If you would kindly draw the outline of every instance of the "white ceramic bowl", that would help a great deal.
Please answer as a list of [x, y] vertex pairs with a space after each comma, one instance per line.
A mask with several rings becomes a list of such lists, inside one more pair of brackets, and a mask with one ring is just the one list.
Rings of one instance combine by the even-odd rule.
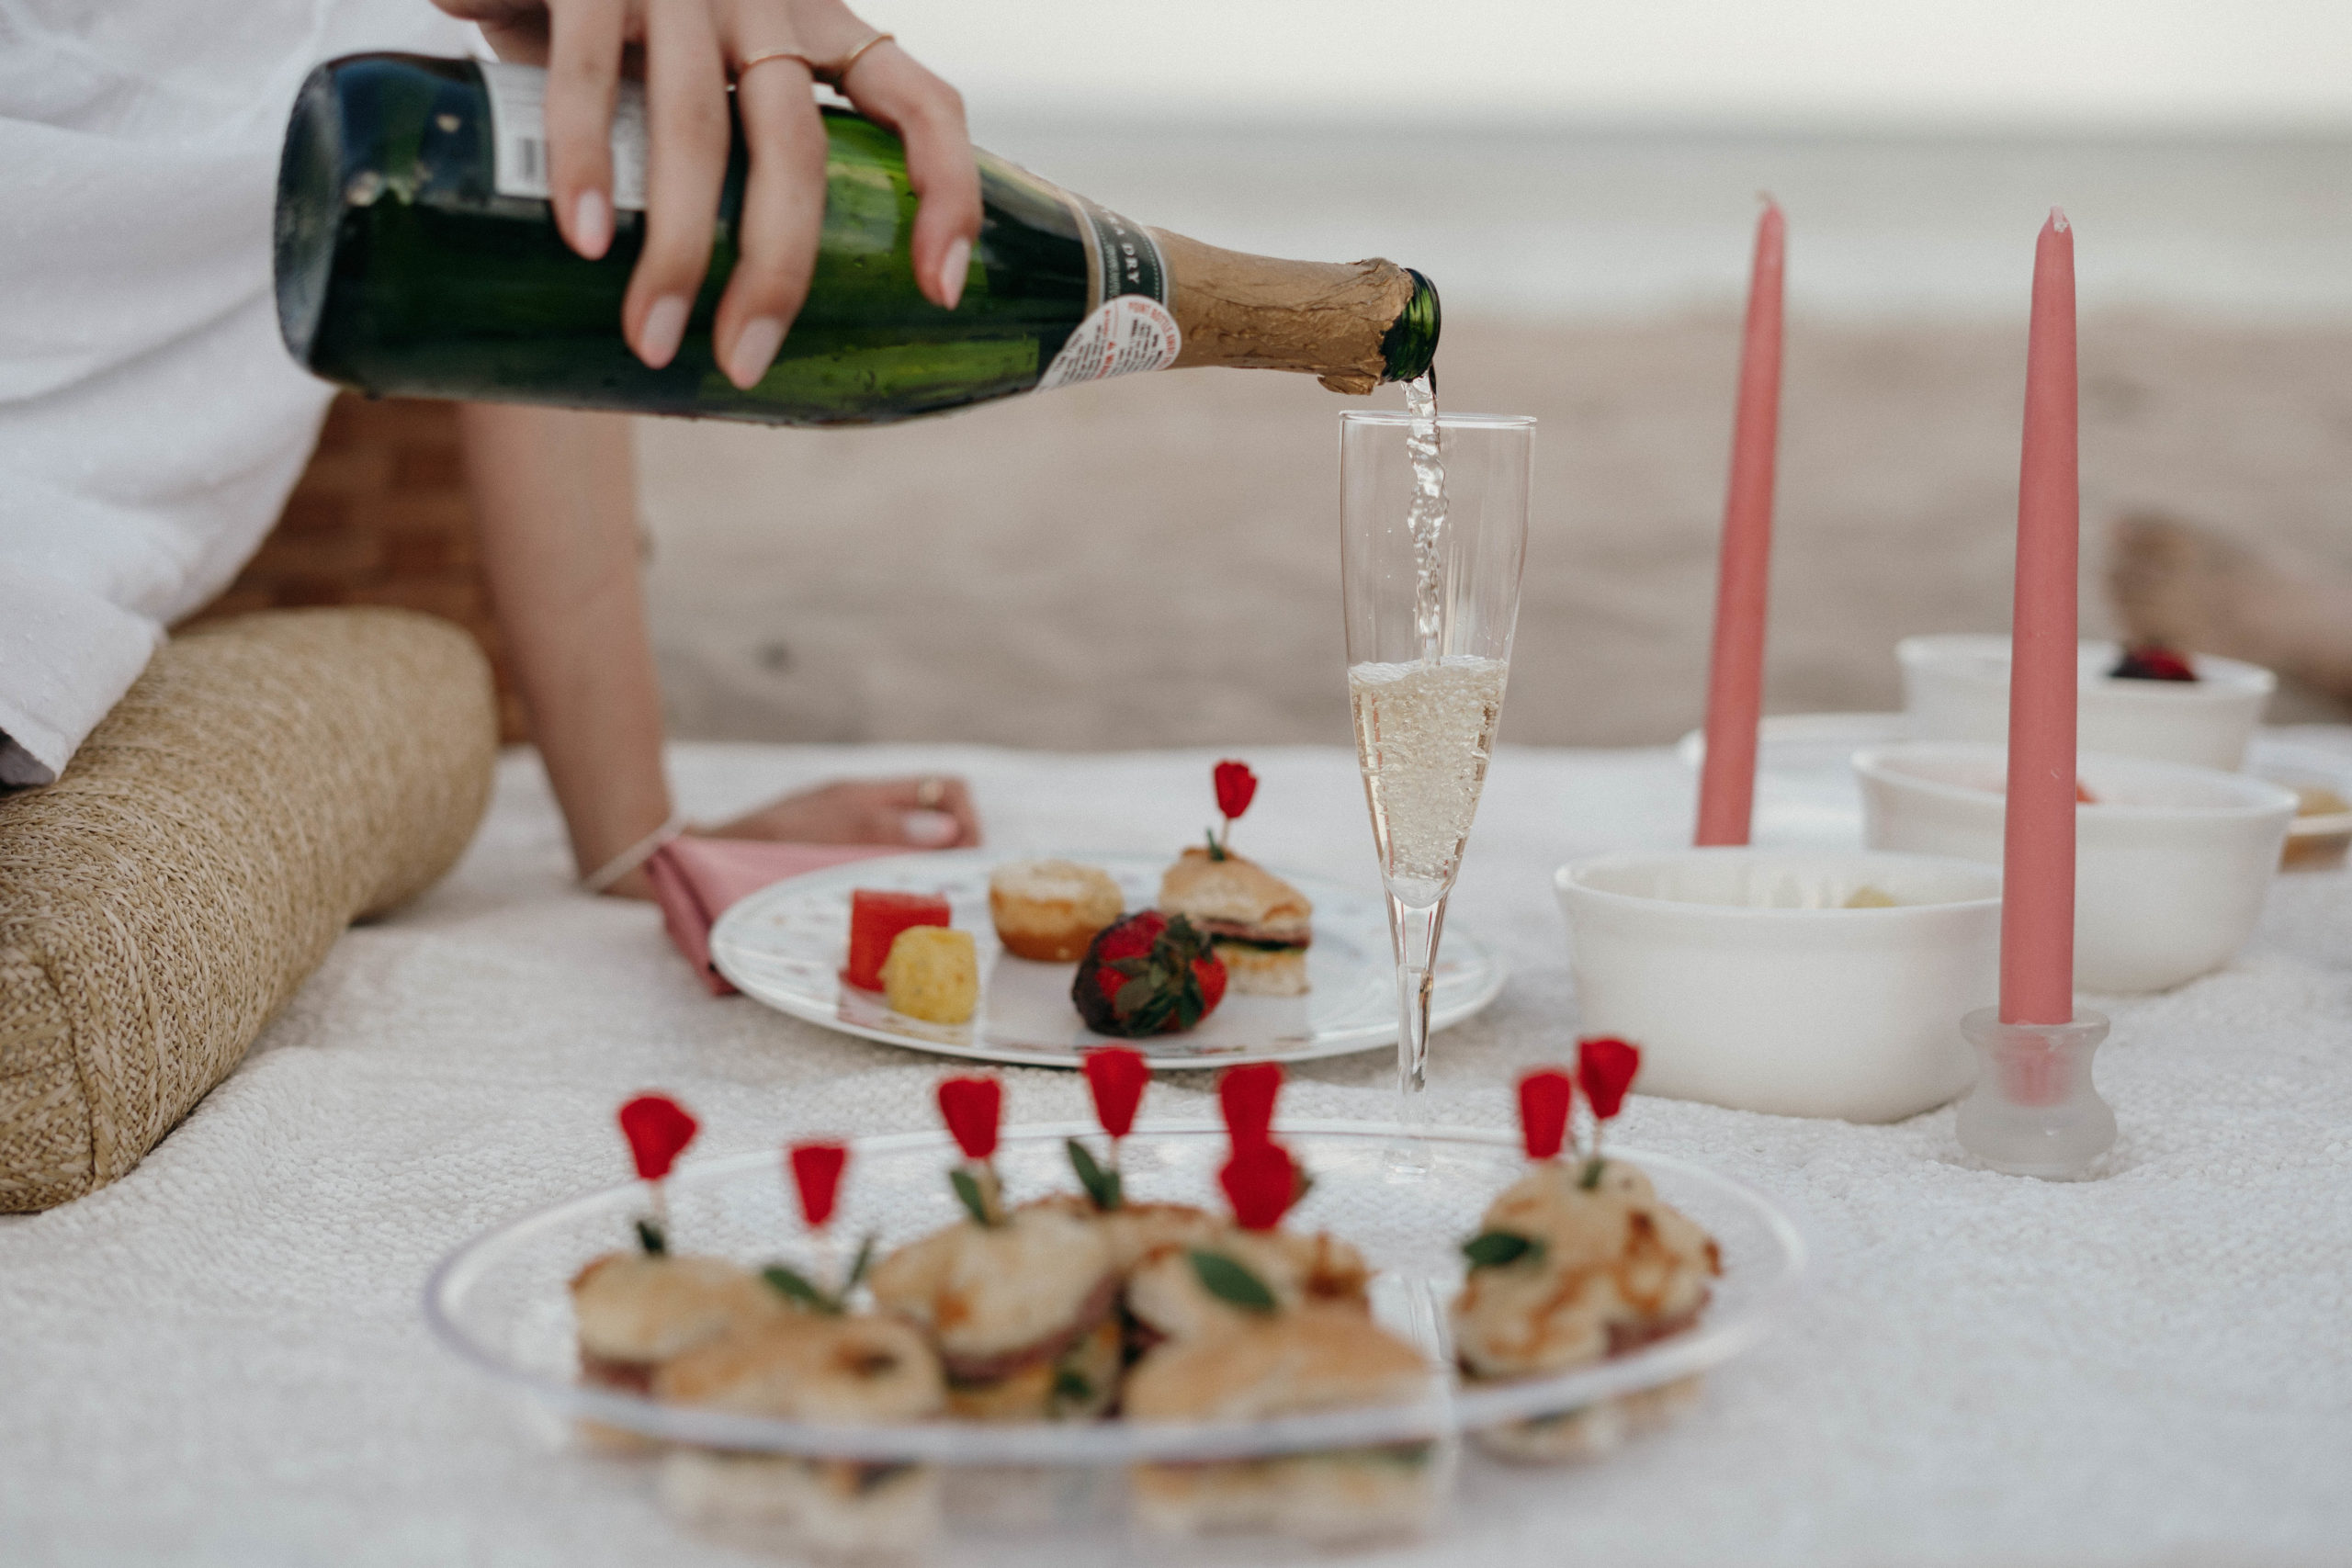
[[[2181, 682], [2114, 678], [2108, 674], [2121, 655], [2116, 643], [2088, 640], [2079, 645], [2078, 747], [2083, 750], [2148, 758], [2233, 771], [2242, 766], [2246, 748], [2277, 681], [2268, 669], [2231, 660], [2197, 654], [2190, 660], [2199, 680]], [[1906, 637], [1896, 645], [1913, 739], [2007, 743], [2011, 640], [2005, 635], [1941, 635]]]
[[[2075, 978], [2078, 988], [2097, 992], [2145, 992], [2170, 988], [2228, 963], [2253, 931], [2297, 801], [2289, 790], [2251, 776], [2210, 768], [2079, 752], [2077, 769], [2095, 803], [2077, 807]], [[1866, 840], [1873, 849], [1955, 855], [1997, 866], [2003, 859], [2006, 749], [1998, 744], [1916, 742], [1862, 751], [1854, 759], [1864, 798]]]
[[[1848, 713], [1767, 715], [1760, 721], [1750, 845], [1760, 848], [1850, 851], [1860, 841], [1860, 798], [1849, 763], [1856, 750], [1910, 739], [1907, 717], [1901, 713]], [[1678, 759], [1696, 775], [1702, 769], [1706, 748], [1703, 729], [1687, 732], [1677, 745]]]
[[2343, 801], [2352, 801], [2352, 757], [2332, 750], [2258, 738], [2249, 755], [2245, 772], [2299, 794], [2299, 811], [2290, 829], [2282, 856], [2281, 870], [2330, 870], [2343, 866], [2352, 847], [2352, 810], [2335, 811], [2301, 800], [2303, 794], [2321, 792]]
[[[1995, 999], [1997, 988], [1999, 871], [1957, 860], [1922, 855], [1716, 849], [1608, 855], [1560, 867], [1555, 882], [1567, 920], [1584, 1032], [1623, 1036], [1644, 1050], [1639, 1090], [1759, 1111], [1873, 1122], [1894, 1121], [1949, 1101], [1972, 1083], [1976, 1063], [1959, 1029], [1962, 1015]], [[1864, 886], [1896, 899], [1895, 908], [1843, 908]]]

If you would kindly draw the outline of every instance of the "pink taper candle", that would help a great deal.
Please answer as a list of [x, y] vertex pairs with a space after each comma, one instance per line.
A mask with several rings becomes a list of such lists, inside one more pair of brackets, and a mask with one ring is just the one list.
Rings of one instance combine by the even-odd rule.
[[2072, 1020], [2076, 800], [2077, 588], [2079, 527], [2075, 304], [2072, 232], [2064, 213], [2054, 209], [2038, 242], [2033, 286], [2019, 492], [2008, 740], [1999, 1017], [2007, 1023], [2059, 1024]]
[[1737, 399], [1732, 460], [1721, 547], [1696, 841], [1700, 845], [1746, 845], [1750, 837], [1765, 642], [1781, 363], [1785, 225], [1781, 209], [1768, 199], [1758, 226]]

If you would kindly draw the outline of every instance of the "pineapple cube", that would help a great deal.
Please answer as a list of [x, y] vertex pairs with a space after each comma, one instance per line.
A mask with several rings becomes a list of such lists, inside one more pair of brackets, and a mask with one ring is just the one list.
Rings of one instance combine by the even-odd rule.
[[898, 932], [881, 969], [884, 995], [890, 1008], [906, 1016], [938, 1024], [958, 1024], [969, 1021], [975, 1010], [979, 985], [975, 941], [969, 932], [940, 926], [913, 926]]

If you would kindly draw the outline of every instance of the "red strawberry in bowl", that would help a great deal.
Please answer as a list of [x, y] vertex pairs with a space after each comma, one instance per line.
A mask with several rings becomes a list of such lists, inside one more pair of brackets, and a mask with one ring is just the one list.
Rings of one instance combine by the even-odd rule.
[[1089, 1027], [1102, 1034], [1131, 1038], [1191, 1030], [1214, 1011], [1225, 994], [1227, 976], [1223, 962], [1214, 954], [1206, 939], [1182, 915], [1170, 919], [1154, 910], [1120, 919], [1097, 935], [1080, 964], [1072, 984], [1071, 1000]]
[[2181, 653], [2162, 644], [2151, 642], [2129, 646], [2123, 651], [2119, 661], [2108, 673], [2112, 678], [2182, 682], [2195, 682], [2199, 679], [2192, 663]]

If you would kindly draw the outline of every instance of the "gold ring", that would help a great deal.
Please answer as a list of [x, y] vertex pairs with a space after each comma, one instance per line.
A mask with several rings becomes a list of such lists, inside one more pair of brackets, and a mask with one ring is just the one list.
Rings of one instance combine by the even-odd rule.
[[853, 49], [837, 62], [829, 64], [820, 69], [812, 67], [812, 72], [819, 80], [832, 87], [839, 88], [848, 73], [865, 54], [883, 43], [894, 41], [896, 35], [888, 31], [876, 30]]
[[820, 77], [821, 73], [817, 64], [802, 52], [794, 50], [775, 49], [757, 52], [738, 64], [735, 70], [735, 77], [739, 81], [752, 68], [761, 63], [778, 59], [787, 59], [798, 62], [815, 77]]
[[935, 775], [922, 778], [918, 784], [915, 796], [918, 807], [928, 810], [937, 810], [945, 799], [946, 784], [944, 779]]

